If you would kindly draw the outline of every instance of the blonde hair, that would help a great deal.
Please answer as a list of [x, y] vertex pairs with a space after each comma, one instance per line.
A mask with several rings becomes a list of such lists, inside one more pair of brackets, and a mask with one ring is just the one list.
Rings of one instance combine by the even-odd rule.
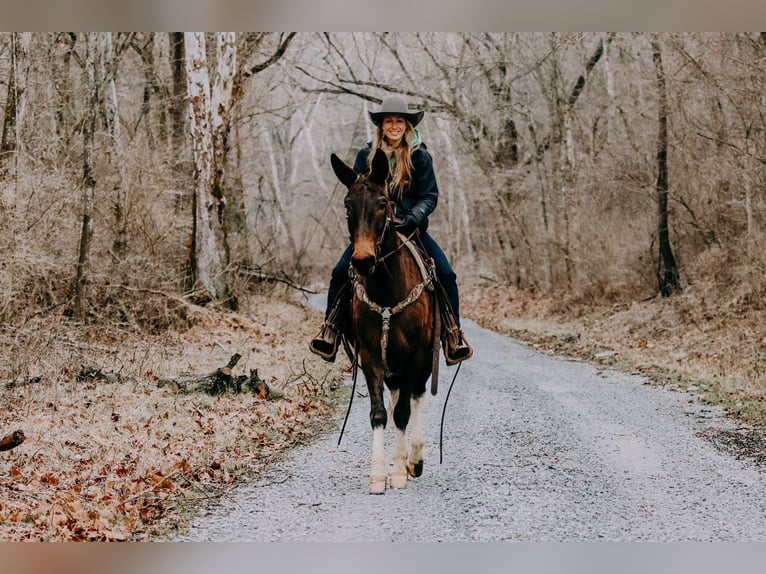
[[370, 171], [372, 167], [372, 160], [377, 149], [382, 149], [390, 160], [393, 154], [395, 159], [393, 168], [389, 176], [389, 192], [393, 201], [400, 201], [405, 187], [411, 182], [413, 169], [411, 155], [413, 150], [412, 143], [415, 133], [413, 125], [409, 120], [405, 120], [407, 125], [400, 145], [396, 148], [391, 147], [385, 139], [381, 122], [377, 125], [368, 159], [368, 164]]

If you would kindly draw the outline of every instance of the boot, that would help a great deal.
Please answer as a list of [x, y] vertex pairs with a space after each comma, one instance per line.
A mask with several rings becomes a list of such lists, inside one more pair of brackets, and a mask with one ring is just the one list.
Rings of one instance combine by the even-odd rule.
[[468, 359], [472, 356], [473, 352], [471, 347], [466, 340], [462, 330], [454, 328], [445, 334], [443, 339], [444, 343], [444, 351], [446, 364], [451, 366]]
[[329, 322], [325, 322], [317, 337], [310, 342], [310, 350], [328, 362], [334, 362], [337, 354], [340, 338], [334, 325]]

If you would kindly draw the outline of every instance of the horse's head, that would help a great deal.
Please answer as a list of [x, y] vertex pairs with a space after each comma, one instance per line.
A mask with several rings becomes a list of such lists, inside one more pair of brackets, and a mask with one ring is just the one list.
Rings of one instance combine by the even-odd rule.
[[380, 247], [393, 216], [391, 203], [387, 194], [386, 181], [389, 171], [388, 159], [383, 151], [378, 149], [373, 157], [372, 169], [369, 175], [359, 175], [334, 154], [330, 155], [332, 166], [339, 180], [349, 189], [344, 201], [350, 238], [353, 245], [352, 264], [355, 270], [362, 276], [371, 275], [378, 260]]

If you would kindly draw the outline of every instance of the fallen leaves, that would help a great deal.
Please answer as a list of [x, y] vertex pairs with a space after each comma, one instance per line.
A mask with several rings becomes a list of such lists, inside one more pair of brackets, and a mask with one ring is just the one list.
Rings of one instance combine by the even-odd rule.
[[[313, 377], [319, 365], [324, 373], [328, 369], [320, 360], [295, 375], [306, 354], [302, 342], [313, 334], [307, 311], [279, 302], [255, 329], [247, 318], [222, 319], [209, 326], [156, 341], [157, 351], [143, 338], [134, 342], [114, 336], [120, 348], [89, 344], [59, 348], [49, 339], [39, 356], [47, 360], [59, 357], [43, 371], [59, 374], [58, 378], [44, 377], [34, 385], [34, 393], [21, 386], [6, 391], [0, 398], [4, 426], [24, 426], [27, 442], [14, 450], [0, 453], [0, 539], [7, 541], [116, 541], [160, 538], [179, 521], [178, 507], [221, 494], [226, 486], [257, 472], [286, 449], [313, 436], [313, 429], [332, 412], [327, 392], [342, 373]], [[279, 401], [262, 400], [254, 393], [212, 397], [199, 395], [179, 396], [158, 387], [152, 373], [186, 370], [203, 371], [229, 357], [232, 351], [222, 345], [240, 349], [267, 347], [274, 355], [254, 353], [243, 358], [241, 369], [257, 366], [272, 383], [285, 390]], [[107, 377], [81, 375], [84, 360], [101, 366], [90, 369], [97, 374], [119, 372], [121, 367], [142, 354], [155, 360], [131, 361], [144, 367], [142, 377], [124, 370], [117, 381]], [[98, 358], [64, 354], [64, 350], [101, 349], [105, 354], [100, 363]], [[289, 328], [274, 326], [288, 317], [293, 322]], [[59, 338], [70, 341], [75, 339], [66, 333]], [[218, 342], [208, 347], [211, 338]]]

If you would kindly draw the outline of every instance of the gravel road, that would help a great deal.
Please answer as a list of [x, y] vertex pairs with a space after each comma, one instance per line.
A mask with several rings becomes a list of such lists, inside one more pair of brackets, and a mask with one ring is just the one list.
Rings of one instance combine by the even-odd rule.
[[[465, 330], [476, 352], [463, 366], [448, 403], [444, 435], [444, 462], [439, 466], [439, 421], [453, 369], [442, 365], [438, 396], [427, 395], [423, 418], [426, 441], [424, 474], [401, 490], [389, 490], [382, 497], [367, 494], [371, 439], [368, 402], [362, 376], [352, 411], [341, 446], [336, 446], [341, 422], [309, 446], [295, 450], [257, 483], [241, 487], [195, 520], [190, 530], [178, 539], [188, 541], [403, 541], [584, 541], [588, 540], [723, 541], [766, 541], [766, 468], [723, 453], [702, 435], [713, 429], [735, 429], [718, 410], [699, 404], [692, 395], [646, 384], [642, 377], [606, 370], [578, 361], [543, 354], [465, 320]], [[386, 450], [390, 460], [393, 432], [386, 435]]]

